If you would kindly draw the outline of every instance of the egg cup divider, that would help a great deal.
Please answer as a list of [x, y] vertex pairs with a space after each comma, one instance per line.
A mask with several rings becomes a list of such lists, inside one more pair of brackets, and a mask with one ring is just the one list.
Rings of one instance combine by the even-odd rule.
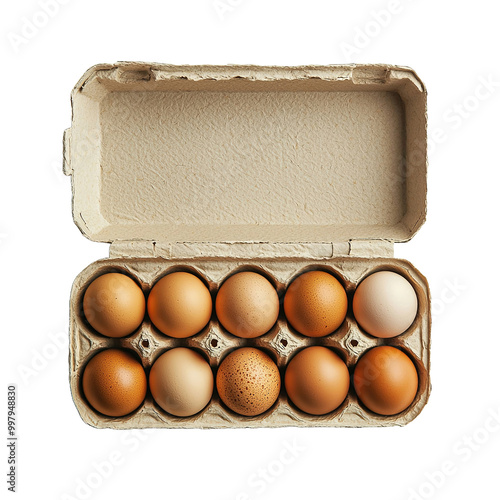
[[[131, 62], [97, 65], [87, 71], [72, 91], [72, 126], [64, 133], [64, 172], [72, 177], [73, 219], [83, 234], [91, 240], [111, 243], [109, 258], [92, 263], [75, 278], [70, 298], [70, 387], [75, 404], [84, 422], [99, 428], [215, 428], [296, 426], [351, 427], [404, 425], [418, 416], [430, 395], [430, 294], [426, 279], [407, 261], [393, 258], [394, 243], [408, 241], [424, 223], [426, 212], [426, 89], [416, 74], [408, 68], [385, 65], [344, 65], [287, 67], [229, 66], [179, 66]], [[154, 360], [165, 350], [181, 345], [203, 352], [215, 373], [223, 357], [237, 347], [252, 346], [265, 350], [276, 360], [283, 379], [286, 364], [297, 351], [312, 344], [333, 348], [346, 362], [351, 374], [357, 360], [367, 349], [379, 345], [393, 345], [408, 353], [418, 370], [419, 386], [416, 398], [407, 410], [395, 416], [381, 416], [367, 410], [358, 400], [352, 386], [344, 403], [331, 414], [316, 417], [300, 411], [288, 400], [283, 385], [277, 403], [261, 416], [243, 417], [223, 406], [215, 390], [210, 404], [196, 416], [180, 418], [168, 414], [155, 404], [149, 391], [142, 406], [126, 417], [110, 418], [90, 408], [81, 389], [81, 375], [87, 361], [100, 350], [111, 347], [130, 349], [141, 358], [147, 374]], [[167, 272], [185, 269], [205, 278], [214, 300], [217, 289], [228, 274], [251, 268], [268, 276], [282, 299], [287, 286], [298, 273], [321, 268], [336, 275], [346, 287], [350, 305], [346, 319], [337, 331], [323, 338], [307, 338], [289, 328], [281, 307], [278, 322], [268, 333], [256, 339], [239, 339], [222, 329], [215, 316], [199, 334], [187, 339], [171, 339], [157, 330], [147, 316], [138, 331], [122, 339], [106, 338], [93, 330], [82, 315], [82, 300], [86, 287], [101, 273], [121, 271], [138, 281], [146, 295], [154, 283]], [[417, 292], [419, 307], [416, 320], [406, 333], [391, 339], [377, 339], [361, 331], [352, 315], [352, 297], [355, 287], [365, 276], [378, 270], [392, 270], [406, 276]]]

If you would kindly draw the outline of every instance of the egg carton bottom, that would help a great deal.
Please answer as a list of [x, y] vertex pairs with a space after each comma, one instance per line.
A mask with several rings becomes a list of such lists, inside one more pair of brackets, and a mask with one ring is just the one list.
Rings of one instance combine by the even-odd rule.
[[[70, 384], [73, 400], [82, 419], [91, 426], [98, 428], [130, 429], [149, 428], [238, 428], [261, 427], [377, 427], [406, 425], [420, 413], [427, 402], [430, 394], [430, 294], [427, 280], [406, 260], [387, 258], [336, 257], [328, 259], [292, 258], [272, 259], [207, 258], [203, 259], [125, 258], [102, 259], [93, 263], [80, 273], [73, 283], [70, 304]], [[215, 388], [211, 401], [203, 411], [191, 417], [176, 417], [165, 412], [154, 401], [149, 390], [143, 403], [137, 410], [124, 417], [108, 417], [97, 412], [88, 404], [82, 390], [81, 379], [86, 363], [99, 351], [108, 348], [119, 348], [131, 350], [140, 358], [147, 375], [154, 361], [168, 349], [181, 346], [191, 348], [201, 353], [208, 361], [215, 375], [218, 367], [225, 356], [234, 349], [247, 346], [260, 349], [269, 354], [278, 366], [282, 381], [280, 394], [275, 404], [264, 413], [253, 417], [246, 417], [234, 413], [221, 402]], [[82, 310], [83, 296], [88, 285], [97, 277], [108, 272], [121, 272], [133, 278], [147, 295], [155, 283], [166, 274], [176, 271], [188, 271], [200, 277], [207, 285], [214, 301], [218, 289], [227, 277], [240, 271], [255, 271], [267, 277], [275, 287], [280, 298], [280, 312], [278, 320], [269, 332], [258, 338], [244, 339], [233, 336], [220, 325], [214, 311], [208, 325], [197, 335], [182, 340], [164, 336], [151, 322], [147, 315], [142, 324], [134, 333], [124, 338], [107, 338], [93, 330], [86, 320]], [[301, 348], [319, 345], [333, 349], [346, 363], [351, 375], [358, 360], [368, 349], [380, 345], [389, 345], [399, 348], [409, 355], [416, 367], [419, 378], [417, 394], [411, 405], [401, 413], [393, 416], [382, 416], [369, 411], [358, 399], [351, 383], [348, 395], [342, 404], [331, 413], [320, 416], [307, 414], [295, 407], [286, 394], [283, 381], [286, 365]], [[357, 285], [368, 275], [381, 270], [395, 271], [410, 281], [417, 294], [419, 305], [416, 319], [410, 328], [400, 336], [388, 339], [381, 339], [370, 336], [358, 326], [352, 312], [352, 297]], [[327, 336], [318, 338], [306, 337], [293, 330], [284, 317], [282, 302], [286, 288], [298, 275], [311, 270], [323, 270], [332, 274], [344, 285], [349, 299], [349, 309], [345, 320], [338, 330]]]

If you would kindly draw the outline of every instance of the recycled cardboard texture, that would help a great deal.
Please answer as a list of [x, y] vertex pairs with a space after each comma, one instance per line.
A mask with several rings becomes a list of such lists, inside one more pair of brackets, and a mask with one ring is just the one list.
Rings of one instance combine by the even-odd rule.
[[411, 70], [382, 66], [342, 66], [287, 68], [265, 67], [184, 67], [123, 63], [117, 66], [105, 65], [90, 69], [73, 91], [73, 123], [65, 138], [66, 172], [73, 175], [74, 215], [78, 227], [90, 239], [107, 242], [137, 240], [169, 242], [336, 242], [361, 239], [409, 240], [425, 219], [426, 166], [425, 141], [425, 89]]
[[[75, 279], [71, 297], [70, 382], [74, 401], [83, 420], [93, 426], [123, 429], [157, 427], [180, 428], [274, 427], [290, 426], [355, 427], [405, 425], [418, 415], [427, 401], [430, 391], [429, 371], [430, 313], [428, 286], [424, 277], [407, 261], [395, 259], [371, 259], [350, 257], [316, 260], [305, 258], [280, 257], [272, 259], [205, 259], [106, 259], [93, 263]], [[286, 364], [300, 349], [313, 345], [322, 345], [334, 349], [343, 358], [351, 372], [360, 356], [369, 348], [379, 345], [392, 345], [400, 348], [412, 358], [419, 375], [419, 386], [416, 398], [407, 410], [395, 416], [380, 416], [366, 409], [359, 403], [352, 385], [346, 399], [338, 409], [324, 416], [313, 416], [298, 410], [288, 399], [283, 385], [277, 402], [272, 408], [261, 415], [253, 417], [240, 416], [223, 405], [215, 391], [211, 402], [202, 412], [191, 417], [176, 417], [168, 414], [157, 405], [148, 391], [144, 404], [134, 412], [122, 418], [111, 418], [94, 411], [87, 403], [81, 387], [81, 379], [84, 368], [89, 359], [102, 349], [112, 347], [131, 349], [140, 357], [147, 373], [154, 362], [167, 349], [180, 346], [196, 349], [203, 353], [215, 373], [223, 358], [232, 350], [239, 347], [250, 346], [262, 349], [276, 361], [283, 380]], [[232, 273], [244, 270], [253, 270], [264, 274], [276, 287], [281, 297], [290, 282], [302, 271], [321, 269], [336, 275], [346, 288], [351, 303], [355, 287], [367, 275], [379, 270], [393, 270], [405, 276], [415, 288], [419, 302], [418, 317], [406, 333], [392, 339], [378, 339], [365, 334], [356, 324], [350, 307], [346, 320], [337, 332], [322, 338], [307, 338], [294, 331], [288, 325], [282, 311], [276, 325], [266, 334], [255, 339], [240, 339], [228, 333], [221, 327], [214, 314], [209, 324], [199, 334], [187, 339], [176, 339], [165, 336], [155, 328], [147, 317], [139, 329], [129, 337], [118, 339], [107, 338], [94, 331], [86, 321], [82, 312], [83, 294], [92, 280], [106, 272], [124, 272], [135, 279], [147, 294], [153, 285], [167, 272], [182, 270], [195, 273], [206, 282], [214, 298], [220, 284]]]
[[[411, 69], [383, 65], [304, 67], [210, 66], [176, 66], [140, 63], [93, 66], [79, 81], [72, 93], [72, 126], [64, 134], [64, 172], [72, 176], [73, 218], [83, 234], [92, 240], [110, 242], [110, 258], [93, 263], [74, 280], [70, 309], [70, 382], [73, 398], [83, 420], [96, 427], [127, 428], [160, 427], [200, 428], [221, 427], [336, 426], [382, 426], [407, 424], [420, 412], [429, 397], [430, 297], [426, 280], [409, 262], [393, 259], [393, 242], [409, 240], [424, 222], [426, 210], [426, 91]], [[86, 362], [102, 348], [119, 346], [136, 351], [147, 370], [165, 349], [184, 344], [204, 352], [214, 370], [229, 351], [244, 344], [262, 348], [276, 360], [283, 376], [286, 363], [302, 346], [327, 345], [342, 352], [350, 370], [364, 350], [378, 344], [396, 345], [410, 354], [420, 376], [417, 398], [404, 413], [391, 417], [377, 416], [360, 405], [352, 388], [343, 406], [324, 417], [310, 416], [294, 408], [282, 390], [277, 404], [263, 415], [251, 418], [238, 416], [220, 404], [216, 392], [210, 405], [197, 416], [182, 419], [168, 415], [154, 403], [149, 392], [143, 406], [125, 418], [108, 418], [88, 407], [79, 381]], [[321, 339], [308, 339], [290, 330], [281, 314], [278, 324], [265, 336], [250, 340], [238, 339], [222, 330], [215, 317], [199, 335], [181, 341], [161, 335], [147, 319], [139, 330], [125, 339], [108, 339], [91, 330], [81, 311], [82, 295], [92, 279], [105, 272], [116, 270], [133, 276], [147, 294], [158, 278], [177, 268], [192, 271], [205, 280], [214, 296], [223, 279], [237, 270], [254, 269], [267, 275], [282, 295], [288, 283], [302, 270], [324, 267], [342, 280], [350, 297], [361, 279], [375, 270], [392, 269], [407, 277], [416, 289], [419, 300], [418, 319], [405, 335], [384, 341], [361, 333], [350, 312], [340, 331]]]

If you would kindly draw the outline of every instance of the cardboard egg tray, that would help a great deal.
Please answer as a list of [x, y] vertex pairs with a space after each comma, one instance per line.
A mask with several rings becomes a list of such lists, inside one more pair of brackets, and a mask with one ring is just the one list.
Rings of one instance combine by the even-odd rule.
[[[91, 264], [75, 281], [72, 293], [71, 326], [71, 387], [77, 408], [84, 421], [95, 427], [109, 427], [125, 429], [154, 427], [189, 428], [315, 426], [346, 427], [404, 425], [416, 417], [426, 403], [430, 392], [429, 371], [429, 295], [427, 281], [409, 262], [395, 259], [368, 259], [347, 257], [315, 261], [294, 258], [274, 260], [223, 260], [107, 259]], [[346, 319], [338, 330], [327, 336], [319, 338], [308, 338], [293, 330], [288, 323], [281, 307], [278, 321], [268, 333], [253, 339], [241, 339], [224, 330], [213, 313], [209, 324], [197, 335], [184, 339], [175, 339], [162, 334], [151, 322], [147, 316], [139, 329], [128, 337], [116, 339], [108, 338], [94, 331], [85, 319], [82, 310], [83, 293], [92, 280], [105, 272], [122, 272], [133, 278], [142, 288], [146, 295], [160, 278], [172, 271], [188, 271], [200, 277], [210, 289], [214, 303], [218, 288], [227, 277], [236, 272], [247, 270], [259, 272], [268, 278], [276, 288], [281, 303], [287, 286], [300, 273], [315, 269], [324, 270], [334, 275], [345, 286], [349, 300], [349, 307]], [[247, 346], [263, 349], [276, 362], [281, 375], [282, 385], [278, 400], [267, 412], [254, 417], [247, 417], [236, 414], [222, 403], [215, 388], [212, 400], [204, 410], [191, 417], [176, 417], [165, 412], [154, 401], [149, 391], [144, 402], [136, 411], [124, 417], [108, 417], [98, 413], [87, 403], [81, 387], [82, 374], [88, 360], [100, 350], [111, 347], [129, 349], [138, 355], [147, 373], [156, 359], [168, 349], [181, 346], [197, 350], [208, 360], [215, 376], [218, 367], [226, 355], [234, 349]], [[399, 348], [409, 355], [417, 368], [419, 383], [417, 394], [412, 404], [402, 413], [392, 416], [377, 415], [364, 407], [358, 400], [352, 384], [346, 399], [337, 409], [327, 415], [316, 416], [301, 412], [287, 397], [283, 381], [287, 363], [299, 350], [314, 345], [319, 345], [331, 348], [345, 361], [351, 374], [357, 361], [366, 350], [378, 345], [391, 345]], [[397, 272], [409, 280], [416, 291], [419, 303], [417, 316], [412, 326], [400, 336], [389, 339], [378, 339], [363, 332], [357, 324], [352, 313], [352, 297], [356, 286], [368, 275], [379, 270], [389, 270]]]
[[[426, 220], [427, 143], [426, 88], [411, 68], [383, 64], [280, 67], [270, 66], [183, 66], [138, 62], [121, 62], [97, 65], [86, 71], [71, 92], [72, 114], [71, 127], [64, 132], [64, 173], [71, 176], [73, 220], [84, 236], [93, 241], [110, 243], [110, 257], [91, 264], [74, 280], [70, 304], [70, 383], [72, 395], [82, 419], [94, 427], [127, 428], [161, 427], [196, 428], [306, 426], [382, 426], [407, 424], [421, 411], [429, 396], [430, 319], [429, 290], [425, 279], [409, 262], [394, 259], [394, 244], [410, 240]], [[172, 417], [159, 408], [148, 394], [142, 407], [124, 418], [110, 418], [96, 413], [87, 403], [81, 389], [81, 375], [87, 361], [100, 350], [111, 347], [130, 349], [140, 358], [147, 374], [154, 360], [169, 348], [186, 345], [203, 353], [215, 373], [222, 359], [233, 349], [251, 345], [266, 351], [277, 362], [282, 378], [287, 363], [297, 351], [312, 344], [333, 348], [352, 370], [363, 351], [380, 344], [396, 345], [411, 357], [419, 373], [419, 389], [413, 404], [400, 415], [387, 417], [371, 413], [360, 404], [352, 387], [345, 402], [331, 414], [316, 417], [299, 411], [288, 400], [283, 386], [278, 402], [262, 416], [242, 417], [223, 407], [215, 390], [211, 403], [200, 414], [186, 418]], [[139, 331], [124, 339], [109, 339], [91, 330], [82, 313], [82, 296], [93, 278], [108, 271], [123, 271], [139, 283], [147, 295], [158, 278], [175, 269], [189, 270], [204, 280], [215, 299], [218, 288], [228, 275], [249, 268], [262, 273], [275, 285], [281, 300], [288, 284], [300, 273], [317, 267], [333, 273], [345, 286], [351, 303], [347, 318], [339, 330], [321, 339], [303, 337], [289, 328], [282, 312], [276, 325], [264, 336], [244, 341], [222, 330], [214, 314], [207, 328], [192, 338], [177, 340], [161, 334], [146, 317]], [[406, 277], [414, 285], [419, 301], [418, 317], [407, 333], [392, 339], [376, 339], [360, 331], [352, 315], [352, 295], [357, 284], [371, 272], [390, 268]]]

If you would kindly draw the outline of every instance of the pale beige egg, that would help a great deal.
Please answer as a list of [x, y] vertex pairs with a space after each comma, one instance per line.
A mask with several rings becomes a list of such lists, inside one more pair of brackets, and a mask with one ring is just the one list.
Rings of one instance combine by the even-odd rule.
[[151, 369], [149, 377], [149, 384], [152, 395], [157, 404], [167, 412], [173, 415], [183, 417], [191, 416], [201, 411], [209, 402], [212, 396], [214, 383], [212, 371], [209, 364], [201, 354], [191, 349], [180, 347], [168, 350], [155, 361]]

